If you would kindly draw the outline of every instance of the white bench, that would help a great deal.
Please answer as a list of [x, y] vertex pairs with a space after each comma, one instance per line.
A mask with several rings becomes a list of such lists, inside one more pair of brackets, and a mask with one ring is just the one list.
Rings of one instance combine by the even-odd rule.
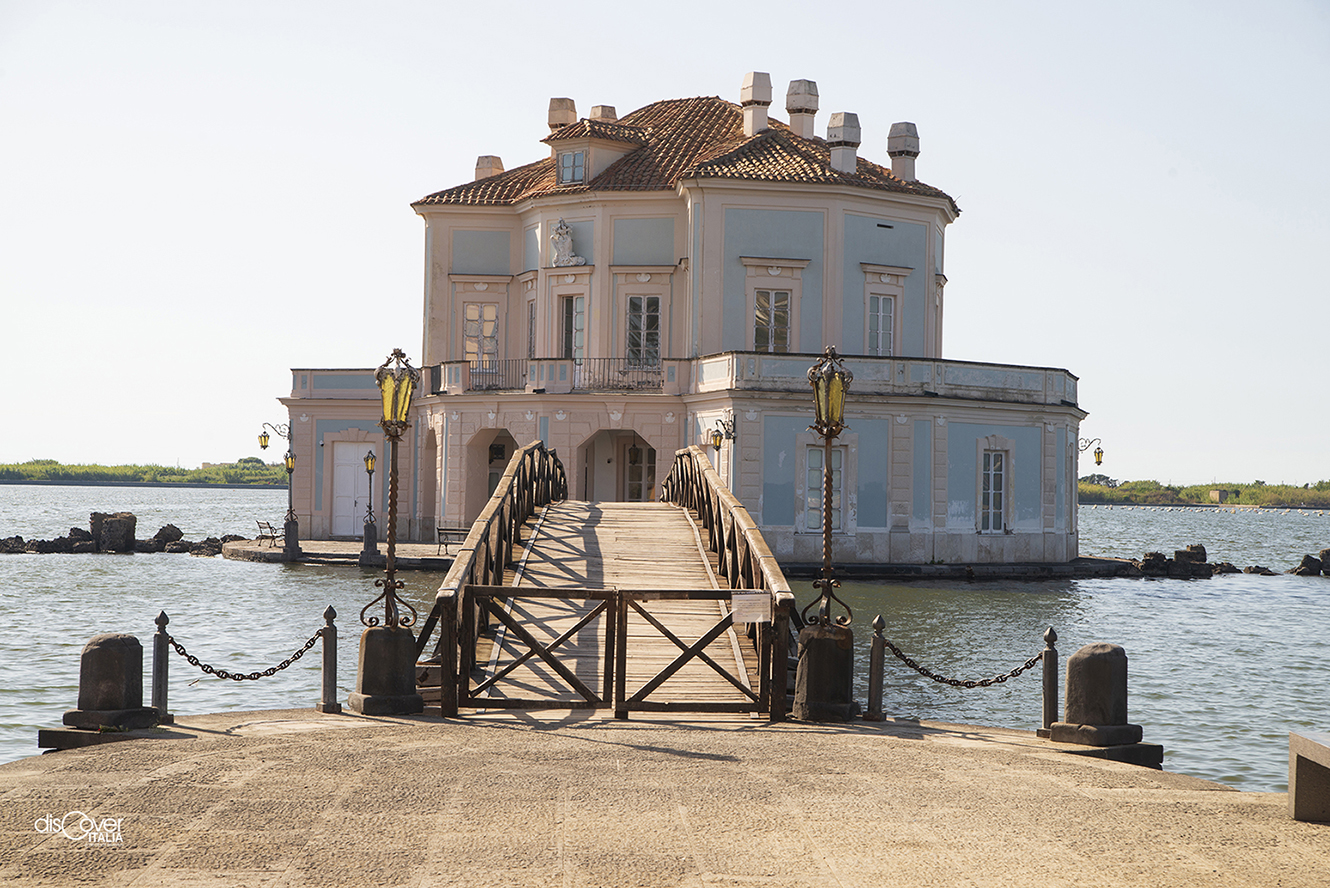
[[1330, 822], [1330, 733], [1319, 732], [1289, 733], [1289, 811], [1293, 819], [1303, 821]]

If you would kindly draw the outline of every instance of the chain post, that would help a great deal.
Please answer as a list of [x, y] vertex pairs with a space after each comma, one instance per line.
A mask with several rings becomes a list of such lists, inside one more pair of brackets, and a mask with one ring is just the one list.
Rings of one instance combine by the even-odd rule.
[[886, 622], [879, 613], [871, 623], [874, 633], [871, 641], [869, 674], [869, 702], [867, 714], [863, 717], [867, 721], [883, 721], [884, 665], [886, 643], [883, 634]]
[[1045, 731], [1050, 730], [1052, 724], [1058, 720], [1058, 653], [1055, 646], [1058, 636], [1053, 627], [1049, 627], [1043, 636], [1047, 647], [1042, 651], [1043, 667], [1043, 703], [1042, 726]]
[[153, 637], [152, 692], [152, 707], [158, 711], [158, 722], [162, 724], [174, 724], [174, 717], [168, 711], [169, 657], [169, 636], [166, 631], [166, 626], [170, 621], [163, 609], [154, 620], [158, 628]]
[[337, 676], [337, 629], [334, 622], [337, 613], [331, 603], [324, 612], [325, 625], [321, 630], [323, 659], [322, 666], [322, 698], [315, 708], [320, 712], [334, 714], [342, 712], [342, 707], [338, 701]]

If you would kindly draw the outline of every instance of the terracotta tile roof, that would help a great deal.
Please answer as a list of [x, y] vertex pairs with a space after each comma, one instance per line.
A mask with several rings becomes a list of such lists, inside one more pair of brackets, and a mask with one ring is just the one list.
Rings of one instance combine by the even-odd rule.
[[641, 145], [646, 144], [646, 133], [642, 128], [628, 125], [615, 121], [582, 119], [574, 123], [563, 126], [541, 141], [548, 144], [552, 144], [561, 141], [592, 138]]
[[471, 182], [426, 196], [413, 205], [507, 205], [536, 196], [602, 191], [673, 190], [683, 178], [747, 180], [851, 186], [945, 199], [956, 213], [960, 211], [946, 193], [920, 182], [907, 183], [895, 177], [889, 169], [860, 158], [855, 175], [840, 173], [830, 167], [830, 152], [824, 140], [800, 138], [780, 122], [772, 120], [769, 129], [750, 138], [743, 135], [741, 107], [715, 96], [659, 101], [632, 112], [616, 122], [580, 120], [553, 133], [543, 141], [551, 144], [574, 138], [604, 138], [640, 144], [589, 182], [561, 186], [556, 183], [554, 158], [547, 158], [479, 181]]

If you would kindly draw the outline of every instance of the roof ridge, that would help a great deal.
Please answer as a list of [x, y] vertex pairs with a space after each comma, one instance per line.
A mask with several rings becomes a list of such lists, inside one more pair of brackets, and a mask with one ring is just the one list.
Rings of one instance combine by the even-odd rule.
[[506, 205], [547, 194], [569, 194], [598, 191], [672, 191], [682, 178], [689, 177], [828, 185], [842, 185], [944, 199], [958, 212], [954, 201], [942, 191], [919, 181], [904, 182], [888, 168], [858, 156], [855, 172], [845, 173], [831, 167], [829, 145], [818, 136], [804, 137], [794, 132], [787, 123], [769, 118], [767, 128], [753, 136], [744, 135], [741, 106], [717, 95], [655, 100], [611, 122], [583, 118], [566, 125], [540, 141], [552, 145], [571, 138], [606, 138], [633, 146], [589, 182], [559, 185], [552, 156], [479, 180], [466, 183], [425, 196], [413, 205]]

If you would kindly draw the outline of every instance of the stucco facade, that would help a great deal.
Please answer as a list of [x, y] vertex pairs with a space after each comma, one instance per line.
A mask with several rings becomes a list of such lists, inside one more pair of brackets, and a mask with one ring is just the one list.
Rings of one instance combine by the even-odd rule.
[[[950, 197], [913, 176], [919, 140], [911, 124], [896, 124], [889, 141], [890, 169], [858, 156], [859, 127], [853, 114], [833, 114], [824, 139], [811, 134], [818, 93], [809, 80], [790, 84], [787, 124], [769, 118], [770, 82], [757, 73], [746, 77], [739, 105], [715, 97], [657, 102], [620, 119], [602, 105], [580, 120], [568, 99], [551, 100], [548, 158], [504, 172], [498, 157], [481, 156], [475, 180], [413, 203], [426, 228], [421, 395], [402, 451], [401, 533], [429, 540], [437, 524], [465, 525], [479, 512], [514, 445], [538, 438], [560, 453], [577, 499], [654, 499], [676, 448], [708, 442], [713, 428], [726, 430], [716, 466], [758, 522], [777, 556], [787, 562], [816, 562], [820, 556], [821, 446], [812, 434], [807, 369], [826, 345], [835, 345], [855, 375], [835, 455], [837, 560], [867, 563], [1063, 561], [1076, 557], [1077, 398], [1075, 377], [1060, 369], [941, 360], [945, 230], [960, 213]], [[355, 370], [295, 370], [288, 406], [297, 449], [296, 508], [309, 536], [356, 536], [366, 503], [351, 457], [371, 447], [384, 454], [371, 368]], [[376, 514], [386, 512], [383, 459], [374, 489]]]

